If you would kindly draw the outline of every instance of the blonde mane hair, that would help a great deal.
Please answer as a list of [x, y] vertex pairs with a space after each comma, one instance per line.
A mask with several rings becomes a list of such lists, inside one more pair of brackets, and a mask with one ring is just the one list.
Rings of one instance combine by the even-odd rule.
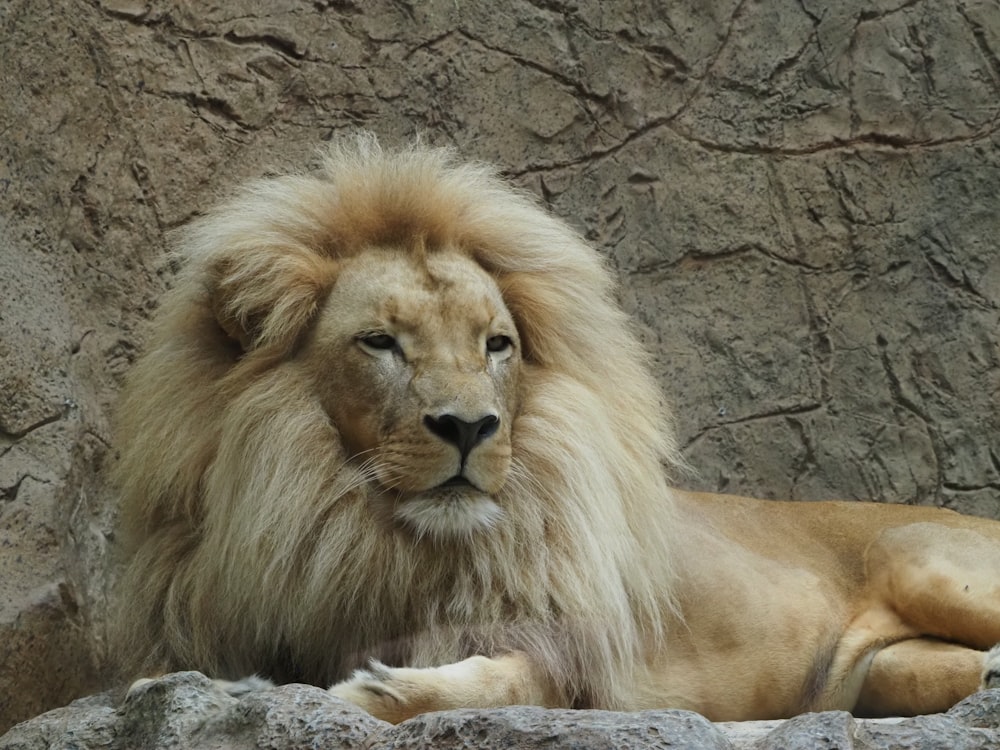
[[[370, 655], [415, 666], [448, 663], [474, 653], [490, 655], [514, 648], [527, 651], [565, 687], [569, 704], [618, 708], [630, 704], [636, 670], [647, 650], [658, 651], [673, 615], [673, 508], [665, 474], [680, 458], [646, 359], [614, 297], [613, 278], [596, 252], [575, 232], [484, 166], [457, 163], [450, 151], [417, 147], [386, 153], [372, 137], [362, 136], [331, 147], [320, 173], [260, 180], [196, 222], [181, 235], [182, 274], [164, 302], [147, 352], [132, 372], [119, 411], [117, 482], [121, 492], [127, 566], [123, 575], [117, 645], [131, 674], [155, 668], [197, 668], [216, 676], [238, 677], [254, 672], [326, 685], [341, 678]], [[494, 277], [517, 324], [525, 362], [520, 410], [513, 427], [513, 470], [496, 503], [505, 510], [504, 524], [464, 540], [423, 540], [373, 524], [367, 499], [373, 491], [300, 371], [290, 363], [337, 276], [338, 260], [378, 246], [408, 247], [419, 253], [457, 247]]]

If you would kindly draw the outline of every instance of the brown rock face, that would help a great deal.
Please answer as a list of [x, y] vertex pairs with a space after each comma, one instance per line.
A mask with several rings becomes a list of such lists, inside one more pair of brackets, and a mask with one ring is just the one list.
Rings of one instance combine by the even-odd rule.
[[0, 5], [0, 729], [107, 684], [105, 622], [113, 565], [114, 497], [102, 473], [113, 456], [110, 414], [121, 378], [143, 344], [149, 317], [174, 272], [165, 254], [169, 232], [245, 177], [308, 163], [318, 142], [348, 128], [365, 127], [392, 145], [416, 136], [495, 163], [587, 234], [620, 273], [623, 303], [633, 313], [651, 351], [695, 475], [685, 485], [771, 497], [854, 498], [947, 505], [964, 512], [1000, 516], [1000, 346], [1000, 209], [1000, 135], [1000, 9], [987, 3], [690, 0], [670, 3], [383, 1], [188, 2], [184, 0], [8, 0]]

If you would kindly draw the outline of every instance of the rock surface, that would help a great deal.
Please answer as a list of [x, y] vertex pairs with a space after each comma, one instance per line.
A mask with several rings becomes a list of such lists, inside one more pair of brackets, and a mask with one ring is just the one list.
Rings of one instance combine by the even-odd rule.
[[633, 713], [556, 710], [520, 706], [490, 711], [463, 710], [422, 715], [396, 726], [382, 722], [312, 686], [289, 685], [250, 694], [238, 700], [218, 690], [202, 674], [182, 671], [144, 685], [116, 707], [109, 694], [81, 700], [18, 725], [0, 739], [0, 750], [46, 750], [53, 747], [72, 747], [81, 750], [126, 750], [139, 747], [151, 750], [194, 748], [236, 750], [262, 748], [364, 748], [371, 750], [433, 748], [441, 750], [527, 750], [531, 748], [677, 748], [695, 750], [879, 750], [890, 747], [900, 750], [991, 750], [1000, 744], [1000, 690], [974, 695], [945, 714], [902, 720], [858, 720], [843, 712], [806, 714], [785, 722], [753, 722], [714, 725], [697, 714], [683, 711], [648, 711]]
[[393, 145], [416, 135], [496, 163], [577, 226], [605, 252], [622, 279], [622, 302], [634, 313], [674, 410], [685, 452], [698, 474], [681, 480], [688, 486], [772, 497], [844, 497], [945, 505], [969, 513], [1000, 516], [1000, 345], [1000, 210], [1000, 8], [979, 0], [949, 2], [688, 0], [666, 3], [339, 0], [202, 3], [179, 0], [5, 0], [0, 12], [0, 729], [107, 685], [105, 628], [116, 512], [103, 470], [113, 456], [110, 414], [122, 376], [144, 343], [150, 315], [174, 271], [165, 255], [168, 233], [243, 178], [310, 162], [317, 143], [351, 127], [367, 127]]

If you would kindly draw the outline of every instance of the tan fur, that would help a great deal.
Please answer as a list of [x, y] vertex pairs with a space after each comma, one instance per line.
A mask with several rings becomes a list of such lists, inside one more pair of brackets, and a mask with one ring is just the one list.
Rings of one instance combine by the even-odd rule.
[[[126, 550], [117, 645], [128, 672], [195, 667], [221, 679], [256, 674], [333, 686], [332, 692], [394, 722], [428, 709], [520, 703], [624, 709], [670, 706], [696, 709], [715, 719], [762, 718], [824, 708], [914, 712], [938, 707], [976, 688], [985, 669], [981, 651], [1000, 639], [1000, 535], [997, 524], [929, 510], [862, 505], [769, 503], [671, 491], [666, 475], [681, 463], [661, 399], [599, 257], [577, 234], [481, 166], [456, 164], [448, 152], [418, 148], [386, 154], [371, 137], [331, 148], [322, 173], [261, 181], [193, 224], [181, 240], [184, 273], [163, 304], [152, 343], [130, 378], [120, 407], [118, 479]], [[463, 459], [449, 430], [455, 416], [485, 426]], [[949, 676], [941, 689], [912, 687], [942, 666]], [[468, 482], [447, 483], [458, 470]]]
[[[420, 149], [385, 155], [373, 140], [363, 139], [330, 152], [324, 174], [259, 182], [194, 225], [182, 240], [185, 272], [163, 305], [153, 341], [132, 374], [120, 407], [118, 475], [129, 564], [122, 587], [121, 652], [136, 657], [127, 669], [196, 668], [231, 678], [254, 672], [324, 684], [345, 676], [372, 655], [422, 666], [517, 649], [531, 653], [562, 684], [562, 700], [622, 708], [632, 702], [633, 671], [648, 645], [661, 637], [671, 606], [671, 506], [662, 468], [677, 458], [657, 392], [613, 295], [608, 271], [576, 234], [479, 166], [455, 165], [447, 152]], [[460, 539], [420, 540], [373, 517], [374, 488], [361, 463], [346, 453], [333, 411], [379, 396], [367, 382], [326, 382], [332, 362], [312, 372], [301, 348], [343, 265], [379, 247], [413, 255], [458, 253], [489, 272], [515, 320], [523, 364], [509, 478], [496, 494], [505, 520], [491, 532]], [[316, 394], [320, 383], [335, 388], [325, 408]]]

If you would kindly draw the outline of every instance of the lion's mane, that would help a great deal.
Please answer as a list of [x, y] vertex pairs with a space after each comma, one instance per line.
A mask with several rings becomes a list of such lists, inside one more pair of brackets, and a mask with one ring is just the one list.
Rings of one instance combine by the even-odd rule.
[[[130, 375], [119, 410], [117, 481], [120, 488], [126, 566], [122, 576], [116, 650], [125, 655], [129, 675], [152, 669], [194, 668], [222, 678], [257, 673], [327, 685], [345, 676], [369, 655], [413, 667], [443, 664], [471, 655], [525, 649], [561, 682], [569, 703], [616, 708], [630, 703], [634, 671], [671, 625], [674, 527], [665, 471], [680, 458], [645, 358], [614, 296], [612, 278], [599, 256], [580, 236], [482, 165], [458, 164], [448, 151], [417, 147], [387, 153], [369, 136], [332, 146], [320, 172], [259, 181], [194, 223], [181, 236], [182, 274], [162, 305], [148, 350]], [[285, 366], [336, 278], [336, 259], [382, 244], [408, 246], [415, 237], [429, 251], [445, 245], [460, 248], [494, 276], [519, 329], [525, 362], [522, 406], [513, 427], [513, 471], [497, 502], [505, 511], [505, 523], [463, 541], [423, 540], [373, 524], [365, 497], [372, 491], [344, 452], [336, 429], [303, 378]]]

